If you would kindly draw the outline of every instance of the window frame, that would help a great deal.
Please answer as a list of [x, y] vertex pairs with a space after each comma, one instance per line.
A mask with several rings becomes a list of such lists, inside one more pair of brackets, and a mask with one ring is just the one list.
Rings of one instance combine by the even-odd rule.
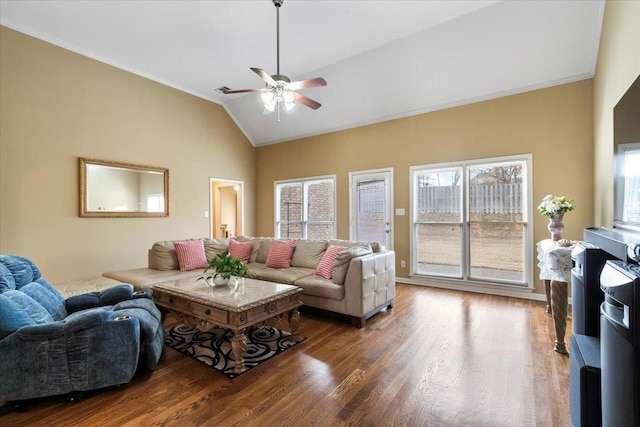
[[[409, 171], [410, 193], [410, 217], [409, 221], [410, 235], [410, 278], [421, 280], [428, 279], [441, 281], [445, 284], [463, 284], [467, 287], [471, 284], [496, 286], [515, 290], [520, 289], [531, 291], [535, 289], [535, 283], [533, 275], [533, 231], [534, 227], [533, 218], [532, 187], [532, 154], [527, 154], [468, 160], [452, 162], [411, 166]], [[523, 178], [523, 219], [520, 223], [524, 224], [523, 259], [523, 281], [502, 280], [474, 277], [470, 275], [471, 265], [470, 252], [471, 248], [470, 229], [471, 224], [478, 221], [471, 221], [469, 212], [470, 200], [470, 184], [469, 169], [473, 167], [495, 165], [523, 162], [526, 168]], [[426, 170], [432, 171], [452, 169], [458, 167], [462, 168], [461, 185], [461, 222], [462, 226], [460, 250], [461, 262], [461, 277], [422, 273], [417, 272], [417, 246], [416, 225], [423, 222], [416, 222], [417, 204], [417, 195], [416, 174]]]
[[[274, 237], [280, 239], [280, 224], [300, 224], [301, 228], [301, 239], [308, 239], [308, 226], [311, 224], [331, 224], [331, 239], [335, 239], [337, 227], [336, 222], [337, 206], [336, 175], [326, 175], [274, 181]], [[308, 184], [315, 181], [331, 181], [333, 188], [333, 204], [332, 221], [309, 221], [308, 216]], [[278, 190], [280, 185], [290, 185], [292, 184], [300, 184], [302, 187], [302, 216], [301, 221], [280, 221], [280, 194]]]

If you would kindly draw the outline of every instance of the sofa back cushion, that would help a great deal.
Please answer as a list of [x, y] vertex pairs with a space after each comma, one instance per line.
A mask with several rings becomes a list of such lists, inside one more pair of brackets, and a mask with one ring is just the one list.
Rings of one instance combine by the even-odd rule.
[[15, 255], [0, 255], [0, 264], [3, 268], [0, 269], [0, 291], [11, 289], [18, 289], [40, 278], [41, 274], [36, 265], [30, 260], [24, 257]]
[[226, 252], [228, 249], [229, 243], [229, 239], [221, 238], [217, 239], [203, 238], [205, 254], [208, 261], [210, 260], [219, 254]]
[[[174, 270], [180, 270], [180, 266], [175, 247], [175, 241], [159, 241], [154, 243], [149, 253], [148, 266], [151, 269], [163, 271]], [[204, 244], [204, 248], [206, 259], [210, 260], [218, 254], [227, 251], [228, 243], [228, 239], [212, 239], [207, 238], [203, 239], [186, 239], [181, 241], [193, 241], [202, 240]]]
[[0, 293], [10, 290], [15, 290], [15, 280], [11, 272], [4, 264], [0, 262]]
[[291, 267], [291, 261], [292, 255], [296, 247], [296, 240], [287, 240], [289, 241], [273, 239], [270, 244], [270, 248], [265, 265], [266, 267], [273, 268], [287, 268]]
[[292, 257], [291, 264], [292, 267], [298, 267], [316, 269], [322, 258], [327, 248], [327, 240], [298, 240]]
[[36, 281], [23, 286], [20, 290], [21, 291], [30, 297], [47, 310], [54, 320], [57, 321], [64, 319], [68, 315], [65, 305], [65, 298], [59, 293], [55, 287], [43, 278], [41, 278]]
[[242, 236], [235, 236], [234, 239], [239, 242], [252, 242], [253, 246], [249, 260], [249, 263], [255, 263], [257, 255], [260, 245], [262, 238], [258, 237]]
[[327, 249], [322, 258], [316, 269], [315, 274], [320, 276], [326, 279], [331, 279], [333, 267], [336, 257], [339, 253], [348, 249], [346, 246], [336, 246], [330, 245]]
[[175, 249], [179, 263], [180, 271], [188, 271], [206, 268], [208, 264], [205, 253], [204, 246], [204, 242], [201, 240], [190, 240], [192, 241], [174, 242]]
[[22, 327], [53, 322], [54, 320], [50, 313], [41, 305], [30, 296], [21, 291], [15, 290], [9, 290], [0, 294], [0, 340]]
[[346, 274], [352, 258], [368, 255], [373, 253], [371, 246], [367, 243], [359, 243], [353, 245], [346, 250], [338, 253], [333, 264], [331, 278], [334, 284], [344, 285]]
[[256, 255], [255, 262], [262, 263], [266, 263], [270, 249], [271, 242], [272, 238], [260, 238], [259, 242], [259, 246]]
[[179, 264], [173, 241], [159, 241], [154, 243], [149, 254], [149, 268], [162, 271], [171, 270], [179, 270]]
[[249, 263], [253, 247], [253, 242], [249, 241], [245, 242], [239, 242], [234, 239], [229, 239], [229, 245], [228, 250], [231, 257], [236, 258], [240, 258], [245, 264]]

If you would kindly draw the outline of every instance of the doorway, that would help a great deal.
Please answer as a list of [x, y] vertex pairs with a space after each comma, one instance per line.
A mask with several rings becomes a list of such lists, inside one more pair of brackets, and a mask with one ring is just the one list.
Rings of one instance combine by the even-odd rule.
[[210, 223], [210, 238], [227, 238], [242, 235], [244, 231], [243, 198], [243, 181], [238, 181], [214, 178], [210, 178], [210, 210], [211, 214]]
[[393, 219], [392, 215], [393, 207], [393, 185], [392, 181], [393, 173], [392, 168], [354, 172], [350, 172], [350, 239], [358, 241], [377, 242], [385, 249], [393, 250]]

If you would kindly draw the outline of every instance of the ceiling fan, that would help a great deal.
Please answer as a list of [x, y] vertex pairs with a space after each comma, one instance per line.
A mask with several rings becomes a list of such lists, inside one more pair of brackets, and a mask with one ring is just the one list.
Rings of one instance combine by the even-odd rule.
[[251, 92], [260, 92], [260, 99], [264, 107], [263, 114], [268, 114], [273, 112], [277, 112], [278, 118], [278, 123], [280, 120], [280, 111], [283, 107], [286, 111], [290, 111], [296, 106], [296, 102], [304, 105], [315, 110], [321, 107], [320, 103], [301, 94], [296, 92], [296, 90], [322, 86], [326, 86], [327, 82], [323, 78], [319, 77], [293, 82], [285, 75], [280, 74], [279, 19], [279, 10], [285, 0], [272, 0], [276, 8], [277, 38], [277, 74], [271, 75], [259, 68], [249, 68], [266, 82], [266, 88], [261, 88], [232, 90], [224, 85], [216, 90], [225, 94], [231, 94]]

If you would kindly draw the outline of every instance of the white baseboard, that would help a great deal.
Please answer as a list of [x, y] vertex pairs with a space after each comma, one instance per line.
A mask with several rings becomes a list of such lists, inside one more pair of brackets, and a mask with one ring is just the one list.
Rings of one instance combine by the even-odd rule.
[[[431, 287], [454, 290], [479, 293], [540, 301], [546, 301], [546, 294], [534, 293], [532, 288], [523, 288], [509, 289], [502, 285], [468, 283], [462, 284], [453, 283], [451, 280], [441, 280], [437, 278], [419, 279], [400, 277], [396, 277], [396, 282], [406, 284]], [[571, 298], [568, 299], [569, 304], [573, 303]]]

